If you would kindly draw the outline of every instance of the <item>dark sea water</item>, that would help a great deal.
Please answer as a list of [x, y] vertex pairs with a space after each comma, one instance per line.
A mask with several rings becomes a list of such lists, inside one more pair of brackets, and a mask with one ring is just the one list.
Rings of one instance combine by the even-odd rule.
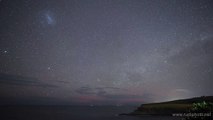
[[162, 116], [154, 117], [148, 116], [144, 117], [128, 116], [120, 116], [117, 114], [124, 113], [128, 113], [136, 109], [136, 107], [124, 106], [117, 107], [115, 106], [100, 106], [96, 107], [96, 106], [91, 107], [79, 106], [8, 106], [3, 106], [5, 107], [0, 107], [0, 120], [180, 120], [180, 118]]

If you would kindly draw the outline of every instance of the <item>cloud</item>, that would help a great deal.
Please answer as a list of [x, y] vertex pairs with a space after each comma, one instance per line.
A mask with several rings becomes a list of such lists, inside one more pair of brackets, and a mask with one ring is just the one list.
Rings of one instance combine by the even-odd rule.
[[98, 87], [92, 88], [88, 86], [82, 86], [84, 87], [80, 87], [79, 89], [76, 89], [76, 91], [78, 94], [87, 95], [97, 95], [101, 96], [107, 94], [107, 91], [113, 91], [117, 90], [115, 91], [120, 90], [120, 88], [110, 87]]
[[86, 94], [87, 95], [96, 94], [96, 92], [94, 91], [95, 90], [89, 87], [82, 87], [76, 90], [76, 92], [80, 94]]
[[187, 89], [176, 89], [173, 91], [179, 92], [183, 92], [187, 93], [191, 92]]
[[8, 96], [0, 96], [0, 105], [63, 105], [76, 104], [76, 102], [71, 100], [66, 100], [55, 97], [51, 97], [47, 96], [44, 97], [40, 96], [32, 96], [28, 97], [24, 96], [14, 96], [16, 97]]
[[71, 82], [60, 80], [59, 80], [55, 81], [55, 82], [63, 84], [69, 84]]
[[131, 98], [134, 99], [138, 98], [142, 98], [144, 97], [139, 95], [125, 94], [108, 94], [104, 95], [105, 98], [112, 99], [116, 100], [117, 99], [127, 99]]
[[141, 95], [129, 94], [107, 94], [103, 95], [104, 98], [112, 101], [119, 101], [134, 102], [141, 102], [139, 103], [146, 102], [150, 102], [154, 100], [154, 95], [149, 93], [145, 93]]
[[83, 95], [94, 95], [102, 98], [106, 103], [106, 101], [117, 102], [119, 101], [120, 102], [132, 103], [137, 102], [141, 103], [144, 102], [150, 102], [154, 100], [154, 95], [149, 93], [145, 93], [141, 95], [129, 94], [117, 93], [118, 90], [124, 90], [120, 88], [110, 87], [98, 87], [94, 88], [86, 86], [85, 86], [83, 87], [82, 87], [76, 90], [77, 93]]
[[16, 75], [12, 75], [8, 74], [0, 73], [0, 84], [12, 85], [23, 86], [30, 86], [45, 87], [57, 87], [56, 85], [52, 85], [44, 83], [35, 78], [22, 76]]

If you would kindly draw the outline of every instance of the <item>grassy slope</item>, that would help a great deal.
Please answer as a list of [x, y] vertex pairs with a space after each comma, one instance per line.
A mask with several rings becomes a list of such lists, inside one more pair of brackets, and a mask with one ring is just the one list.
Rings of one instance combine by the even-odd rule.
[[213, 96], [206, 96], [204, 97], [199, 97], [195, 98], [187, 99], [178, 100], [165, 102], [157, 103], [143, 104], [139, 107], [135, 111], [130, 114], [134, 115], [171, 115], [173, 113], [181, 113], [186, 112], [191, 108], [193, 103], [202, 102], [204, 101], [209, 102], [213, 102]]

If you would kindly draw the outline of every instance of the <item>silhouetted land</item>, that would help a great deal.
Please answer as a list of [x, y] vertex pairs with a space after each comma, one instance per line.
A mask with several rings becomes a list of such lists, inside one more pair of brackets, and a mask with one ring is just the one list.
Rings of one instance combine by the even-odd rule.
[[170, 101], [166, 102], [156, 103], [143, 104], [134, 111], [132, 113], [126, 114], [120, 114], [123, 115], [131, 115], [136, 116], [134, 115], [143, 116], [161, 116], [166, 115], [171, 116], [172, 114], [179, 113], [185, 113], [189, 112], [189, 109], [192, 108], [193, 103], [197, 103], [205, 101], [206, 102], [212, 102], [213, 104], [213, 96], [201, 96], [203, 97], [198, 97], [189, 99], [185, 99]]

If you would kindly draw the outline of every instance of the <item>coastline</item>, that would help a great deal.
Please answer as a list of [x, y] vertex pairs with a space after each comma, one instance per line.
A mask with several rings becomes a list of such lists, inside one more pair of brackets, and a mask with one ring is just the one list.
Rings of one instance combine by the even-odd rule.
[[137, 109], [132, 112], [128, 113], [123, 113], [119, 114], [120, 116], [124, 115], [129, 116], [172, 116], [177, 113], [185, 114], [190, 112], [191, 107], [192, 109], [193, 103], [197, 103], [205, 101], [206, 102], [213, 102], [213, 96], [203, 96], [201, 97], [197, 97], [188, 99], [184, 99], [171, 101], [157, 103], [153, 103], [143, 104], [137, 108]]

